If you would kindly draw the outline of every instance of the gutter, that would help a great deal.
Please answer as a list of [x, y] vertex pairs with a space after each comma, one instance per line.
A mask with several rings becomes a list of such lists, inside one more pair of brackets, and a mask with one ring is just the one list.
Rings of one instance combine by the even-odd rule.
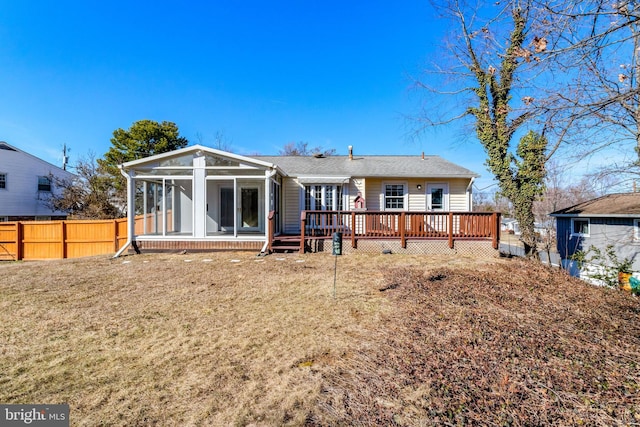
[[130, 188], [131, 184], [131, 178], [129, 174], [124, 171], [123, 165], [119, 165], [120, 173], [126, 178], [127, 182], [127, 230], [128, 228], [127, 236], [127, 240], [123, 246], [117, 251], [113, 258], [117, 258], [121, 256], [124, 252], [132, 243], [133, 237], [132, 216], [131, 211], [132, 201]]
[[469, 184], [466, 189], [467, 195], [468, 193], [468, 197], [467, 204], [468, 202], [467, 209], [469, 211], [471, 211], [473, 206], [473, 198], [472, 187], [474, 182], [476, 178], [475, 177], [471, 177]]
[[[265, 238], [266, 236], [265, 242], [260, 252], [260, 254], [265, 254], [269, 244], [269, 227], [267, 223], [265, 229], [266, 227]], [[268, 177], [266, 177], [270, 180], [278, 173], [278, 169], [277, 164], [271, 171]], [[268, 203], [265, 197], [265, 204], [267, 204]]]

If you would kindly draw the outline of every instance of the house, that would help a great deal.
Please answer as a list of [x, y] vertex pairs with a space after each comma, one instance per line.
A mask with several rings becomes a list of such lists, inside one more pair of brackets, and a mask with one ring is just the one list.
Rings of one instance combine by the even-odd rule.
[[436, 156], [355, 156], [350, 146], [349, 156], [243, 156], [198, 145], [125, 163], [120, 168], [128, 183], [128, 214], [130, 244], [143, 249], [199, 249], [304, 250], [321, 251], [329, 248], [323, 243], [338, 231], [352, 243], [346, 249], [374, 250], [389, 249], [408, 252], [463, 251], [477, 252], [482, 245], [492, 250], [499, 231], [499, 214], [472, 213], [472, 183], [478, 174]]
[[36, 157], [4, 142], [0, 141], [0, 221], [16, 221], [66, 219], [67, 215], [65, 212], [51, 210], [46, 203], [52, 193], [56, 193], [56, 187], [51, 178], [70, 179], [74, 178], [73, 174]]
[[561, 258], [563, 267], [570, 271], [572, 275], [580, 277], [588, 276], [594, 266], [589, 265], [580, 267], [574, 256], [578, 251], [589, 252], [593, 246], [604, 254], [609, 246], [613, 248], [616, 259], [620, 262], [626, 258], [632, 261], [632, 269], [640, 272], [640, 257], [638, 253], [640, 249], [640, 193], [609, 194], [549, 214], [556, 219], [557, 241], [557, 248]]
[[510, 234], [520, 235], [521, 234], [519, 226], [519, 222], [516, 219], [512, 218], [503, 218], [501, 222], [501, 230]]

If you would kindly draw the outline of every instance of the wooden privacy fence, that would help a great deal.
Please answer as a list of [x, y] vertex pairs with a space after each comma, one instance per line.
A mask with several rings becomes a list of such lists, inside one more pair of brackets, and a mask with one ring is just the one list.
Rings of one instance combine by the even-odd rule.
[[111, 220], [77, 220], [55, 221], [0, 222], [0, 260], [31, 260], [72, 258], [115, 253], [127, 240], [127, 218]]

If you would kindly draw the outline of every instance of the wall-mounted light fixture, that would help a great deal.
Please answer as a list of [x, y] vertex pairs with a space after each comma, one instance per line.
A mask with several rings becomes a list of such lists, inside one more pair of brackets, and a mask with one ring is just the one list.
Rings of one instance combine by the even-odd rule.
[[418, 190], [421, 190], [422, 189], [422, 185], [420, 184], [418, 184], [417, 187]]

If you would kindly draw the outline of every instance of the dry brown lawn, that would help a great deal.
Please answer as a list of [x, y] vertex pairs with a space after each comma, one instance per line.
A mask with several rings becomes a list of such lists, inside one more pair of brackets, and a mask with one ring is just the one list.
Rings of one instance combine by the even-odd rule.
[[69, 403], [72, 425], [552, 425], [631, 425], [640, 423], [640, 300], [616, 290], [596, 288], [537, 265], [519, 261], [396, 255], [350, 255], [337, 258], [336, 298], [334, 294], [334, 257], [324, 254], [257, 257], [252, 253], [212, 253], [204, 254], [146, 254], [113, 259], [101, 257], [43, 262], [0, 263], [0, 403]]

